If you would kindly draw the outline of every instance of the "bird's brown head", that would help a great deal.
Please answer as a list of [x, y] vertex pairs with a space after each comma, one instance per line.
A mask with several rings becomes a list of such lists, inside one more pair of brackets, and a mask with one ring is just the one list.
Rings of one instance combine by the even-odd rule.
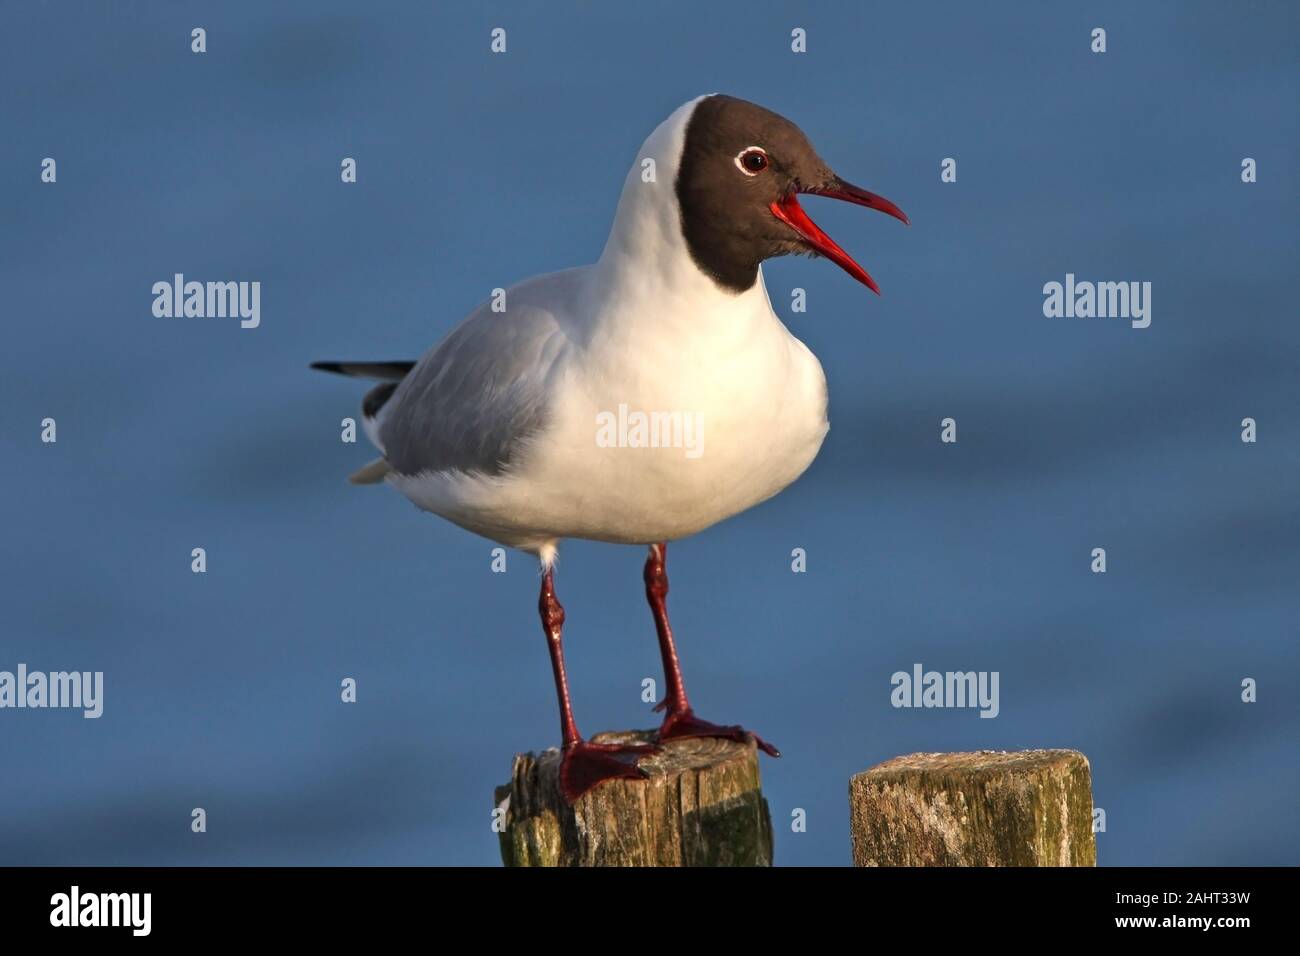
[[830, 259], [878, 294], [879, 290], [872, 277], [810, 219], [799, 204], [799, 194], [825, 196], [876, 209], [907, 223], [908, 219], [894, 203], [842, 180], [817, 154], [802, 131], [789, 120], [758, 105], [729, 96], [715, 95], [700, 99], [688, 122], [675, 188], [681, 214], [682, 231], [694, 263], [722, 287], [738, 293], [754, 285], [761, 261], [786, 254], [820, 255]]

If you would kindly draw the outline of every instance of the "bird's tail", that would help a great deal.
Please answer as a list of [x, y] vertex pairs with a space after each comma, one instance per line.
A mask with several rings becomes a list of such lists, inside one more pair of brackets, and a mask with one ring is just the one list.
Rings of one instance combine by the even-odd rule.
[[[381, 384], [374, 387], [365, 395], [362, 405], [362, 425], [367, 435], [377, 448], [384, 450], [379, 434], [384, 408], [402, 380], [416, 364], [410, 361], [393, 361], [389, 362], [315, 362], [310, 366], [315, 369], [356, 377], [381, 380]], [[369, 463], [348, 477], [353, 484], [372, 484], [382, 482], [390, 470], [387, 461], [382, 457]]]
[[386, 459], [381, 457], [370, 462], [349, 476], [349, 482], [355, 484], [376, 484], [382, 482], [391, 469]]

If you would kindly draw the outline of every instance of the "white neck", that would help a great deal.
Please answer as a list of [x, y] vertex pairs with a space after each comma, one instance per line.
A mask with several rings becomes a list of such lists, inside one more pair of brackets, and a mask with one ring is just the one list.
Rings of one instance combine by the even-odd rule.
[[679, 107], [646, 139], [628, 173], [607, 242], [594, 271], [598, 296], [616, 298], [624, 302], [660, 302], [664, 317], [678, 315], [695, 322], [706, 320], [712, 311], [722, 316], [744, 312], [772, 314], [760, 267], [755, 285], [740, 294], [726, 290], [701, 271], [691, 256], [681, 229], [680, 210], [675, 188], [688, 122], [702, 96]]

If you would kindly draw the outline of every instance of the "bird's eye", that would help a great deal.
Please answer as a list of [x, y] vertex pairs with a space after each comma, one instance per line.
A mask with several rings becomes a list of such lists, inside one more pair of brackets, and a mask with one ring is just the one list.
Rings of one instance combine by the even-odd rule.
[[750, 176], [756, 175], [768, 167], [768, 158], [765, 152], [759, 147], [749, 147], [736, 156], [736, 162], [741, 171]]

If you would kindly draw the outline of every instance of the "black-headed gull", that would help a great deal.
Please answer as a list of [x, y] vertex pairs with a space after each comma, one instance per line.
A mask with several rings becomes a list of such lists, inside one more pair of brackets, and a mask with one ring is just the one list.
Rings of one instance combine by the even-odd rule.
[[602, 780], [644, 776], [635, 759], [652, 748], [592, 744], [581, 737], [573, 716], [562, 654], [563, 610], [554, 592], [553, 567], [563, 537], [649, 546], [643, 579], [659, 638], [666, 683], [660, 741], [697, 735], [749, 740], [773, 756], [777, 750], [739, 726], [720, 726], [695, 717], [686, 694], [666, 608], [666, 542], [691, 535], [773, 496], [797, 479], [814, 459], [828, 430], [826, 382], [819, 361], [782, 323], [771, 307], [760, 268], [764, 259], [792, 253], [825, 256], [876, 292], [872, 277], [806, 216], [798, 195], [821, 195], [867, 206], [908, 222], [895, 204], [842, 180], [821, 160], [799, 128], [779, 115], [744, 100], [713, 94], [692, 100], [673, 112], [644, 142], [627, 176], [609, 237], [598, 263], [527, 279], [474, 311], [417, 363], [316, 362], [315, 368], [384, 380], [364, 398], [363, 425], [384, 456], [352, 477], [361, 484], [385, 480], [420, 507], [482, 536], [538, 556], [541, 567], [540, 614], [550, 653], [561, 714], [561, 790], [571, 803]]

